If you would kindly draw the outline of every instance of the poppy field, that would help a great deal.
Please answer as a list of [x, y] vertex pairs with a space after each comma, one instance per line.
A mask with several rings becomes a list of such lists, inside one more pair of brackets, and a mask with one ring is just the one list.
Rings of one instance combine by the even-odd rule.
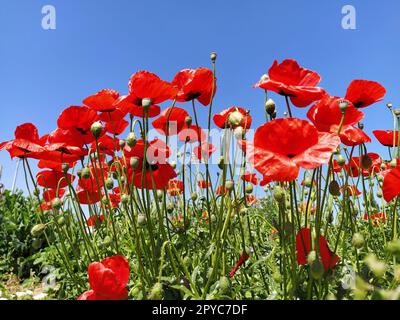
[[[76, 105], [66, 107], [54, 121], [54, 130], [44, 134], [32, 123], [23, 123], [15, 129], [14, 137], [0, 144], [0, 149], [20, 161], [35, 213], [35, 223], [30, 232], [31, 239], [41, 239], [53, 247], [52, 258], [62, 276], [58, 278], [65, 298], [78, 300], [247, 299], [257, 300], [400, 299], [400, 245], [399, 234], [400, 158], [399, 127], [400, 111], [385, 100], [386, 90], [380, 83], [368, 79], [354, 79], [340, 97], [329, 95], [329, 88], [320, 88], [321, 75], [293, 59], [272, 62], [267, 73], [253, 82], [254, 93], [260, 96], [260, 106], [251, 107], [231, 105], [218, 114], [215, 110], [214, 97], [219, 94], [217, 53], [211, 53], [209, 66], [179, 70], [166, 81], [150, 71], [141, 70], [132, 74], [123, 93], [106, 88], [82, 98]], [[393, 121], [385, 127], [374, 128], [372, 137], [364, 132], [362, 123], [374, 121], [365, 117], [363, 110], [372, 106], [392, 115]], [[373, 139], [387, 148], [387, 154], [378, 154], [368, 147]], [[254, 128], [252, 115], [263, 117], [264, 124]], [[273, 99], [282, 95], [286, 104], [277, 106]], [[306, 117], [299, 117], [299, 109], [307, 109]]]

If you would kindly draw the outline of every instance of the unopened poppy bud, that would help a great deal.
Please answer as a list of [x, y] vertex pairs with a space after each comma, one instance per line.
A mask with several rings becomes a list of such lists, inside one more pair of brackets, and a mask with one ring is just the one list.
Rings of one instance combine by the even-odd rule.
[[40, 194], [40, 189], [38, 188], [34, 188], [33, 193], [35, 196], [39, 196]]
[[34, 237], [38, 237], [43, 234], [44, 230], [45, 230], [46, 226], [45, 224], [38, 224], [34, 226], [31, 230], [31, 235]]
[[378, 260], [374, 254], [370, 253], [364, 260], [364, 261], [372, 272], [379, 278], [383, 277], [385, 275], [387, 267], [385, 263]]
[[90, 178], [91, 173], [89, 168], [88, 167], [84, 167], [86, 168], [83, 168], [81, 172], [81, 176], [83, 179], [87, 179]]
[[62, 216], [57, 219], [57, 223], [60, 227], [61, 226], [65, 225], [66, 221], [64, 217]]
[[121, 203], [126, 204], [129, 202], [129, 196], [126, 194], [122, 194], [121, 197]]
[[382, 193], [379, 189], [376, 194], [378, 198], [382, 198]]
[[124, 139], [120, 139], [119, 141], [119, 145], [122, 150], [124, 147], [125, 147], [126, 143]]
[[157, 190], [156, 193], [157, 199], [161, 201], [163, 198], [164, 194], [163, 190]]
[[382, 170], [386, 170], [387, 167], [385, 163], [383, 163], [380, 165], [380, 169]]
[[104, 205], [108, 205], [110, 202], [107, 196], [105, 195], [104, 195], [101, 200]]
[[63, 163], [62, 166], [62, 171], [63, 173], [67, 173], [67, 172], [69, 169], [70, 168], [68, 163]]
[[396, 239], [388, 243], [386, 248], [388, 252], [392, 254], [396, 257], [400, 257], [400, 239]]
[[114, 182], [112, 178], [107, 178], [105, 182], [106, 187], [109, 191], [110, 190], [113, 188], [114, 184]]
[[284, 203], [285, 201], [285, 193], [283, 189], [279, 186], [275, 186], [274, 191], [274, 196], [275, 200], [279, 203]]
[[322, 278], [322, 277], [324, 273], [324, 267], [322, 263], [319, 259], [316, 259], [315, 261], [311, 263], [310, 268], [310, 273], [313, 278], [317, 280]]
[[364, 124], [361, 122], [358, 123], [358, 128], [362, 130], [364, 129]]
[[230, 113], [228, 117], [228, 124], [233, 127], [235, 127], [239, 125], [243, 120], [243, 114], [238, 111], [234, 111]]
[[307, 263], [310, 265], [315, 261], [317, 257], [316, 253], [317, 252], [313, 250], [311, 251], [310, 251], [307, 257]]
[[134, 147], [136, 145], [137, 141], [136, 134], [134, 132], [130, 132], [127, 137], [126, 140], [127, 145], [130, 147]]
[[332, 180], [329, 185], [329, 191], [331, 195], [336, 196], [340, 196], [340, 187], [337, 181], [336, 180]]
[[363, 247], [364, 243], [364, 238], [362, 234], [357, 232], [358, 233], [354, 233], [352, 240], [352, 245], [356, 248], [358, 249]]
[[247, 184], [245, 190], [245, 191], [247, 194], [251, 194], [253, 192], [253, 188], [252, 184]]
[[390, 162], [390, 166], [393, 168], [395, 168], [397, 164], [397, 159], [392, 159]]
[[131, 158], [130, 159], [130, 165], [134, 171], [138, 166], [139, 162], [139, 158], [137, 157], [133, 157]]
[[166, 206], [167, 211], [168, 213], [172, 213], [174, 210], [174, 204], [172, 202], [168, 202]]
[[218, 161], [218, 165], [219, 169], [223, 170], [224, 166], [224, 157], [222, 156], [221, 155]]
[[121, 176], [120, 179], [120, 181], [122, 184], [126, 182], [126, 178], [123, 176]]
[[215, 52], [211, 52], [210, 57], [211, 61], [214, 62], [215, 62], [217, 57], [217, 53]]
[[102, 132], [102, 125], [100, 121], [97, 121], [92, 124], [91, 129], [92, 135], [96, 138], [100, 137], [100, 136]]
[[191, 126], [192, 122], [192, 117], [190, 116], [186, 116], [185, 121], [186, 126], [189, 127]]
[[176, 167], [176, 162], [174, 161], [172, 161], [169, 163], [172, 168], [175, 169]]
[[216, 216], [214, 215], [216, 214], [212, 214], [210, 218], [212, 223], [215, 223], [217, 220]]
[[285, 118], [286, 117], [288, 116], [288, 112], [285, 111], [283, 114]]
[[276, 108], [276, 106], [274, 100], [270, 99], [268, 99], [265, 103], [265, 109], [268, 114], [271, 115], [275, 112]]
[[57, 197], [53, 199], [51, 203], [52, 208], [56, 210], [60, 209], [62, 207], [62, 203], [63, 204], [61, 199]]
[[311, 187], [312, 183], [311, 179], [308, 177], [304, 179], [304, 185], [309, 188]]
[[304, 195], [306, 195], [306, 197], [309, 193], [308, 189], [304, 189]]
[[234, 182], [232, 180], [228, 180], [227, 182], [226, 180], [225, 186], [228, 191], [232, 191], [234, 187]]
[[164, 292], [162, 284], [158, 282], [158, 283], [155, 284], [151, 290], [149, 295], [148, 298], [150, 300], [162, 300], [164, 296]]
[[142, 106], [145, 110], [149, 108], [152, 104], [152, 102], [150, 98], [146, 98], [142, 99]]
[[139, 214], [138, 215], [137, 220], [138, 226], [142, 227], [142, 226], [146, 225], [147, 221], [147, 218], [145, 214], [141, 213]]
[[234, 135], [237, 140], [242, 140], [244, 137], [245, 132], [243, 128], [244, 127], [238, 126], [234, 129]]
[[372, 161], [371, 157], [367, 156], [369, 155], [366, 155], [366, 154], [362, 156], [361, 161], [362, 168], [367, 169], [369, 169], [372, 165]]
[[198, 197], [197, 193], [196, 192], [192, 192], [190, 198], [191, 196], [191, 199], [192, 201], [196, 201]]
[[339, 155], [336, 160], [337, 160], [338, 165], [340, 166], [344, 166], [346, 161], [344, 157], [342, 156], [344, 155]]
[[392, 109], [393, 106], [391, 102], [387, 103], [386, 106], [390, 109]]
[[339, 103], [339, 107], [342, 112], [345, 112], [348, 106], [348, 102], [345, 100], [341, 100]]
[[218, 284], [220, 289], [222, 293], [228, 293], [230, 291], [230, 287], [231, 287], [229, 279], [225, 276], [224, 276], [220, 278]]
[[107, 235], [107, 237], [106, 235], [102, 242], [102, 244], [104, 247], [110, 245], [112, 243], [112, 239], [111, 237]]
[[400, 115], [400, 108], [396, 108], [394, 111], [394, 113], [398, 118]]

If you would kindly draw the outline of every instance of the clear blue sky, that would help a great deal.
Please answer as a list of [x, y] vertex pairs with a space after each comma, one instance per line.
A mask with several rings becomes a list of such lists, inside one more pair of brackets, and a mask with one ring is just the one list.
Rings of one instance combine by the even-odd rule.
[[[15, 126], [25, 122], [36, 123], [41, 135], [55, 129], [57, 116], [66, 106], [80, 104], [84, 97], [103, 88], [113, 88], [123, 93], [127, 91], [127, 82], [131, 74], [140, 69], [147, 69], [170, 81], [176, 72], [187, 67], [209, 66], [209, 52], [218, 52], [217, 70], [218, 82], [215, 110], [219, 111], [229, 106], [236, 105], [250, 108], [256, 126], [263, 121], [263, 93], [251, 87], [276, 59], [295, 58], [304, 66], [319, 72], [323, 79], [321, 85], [332, 95], [343, 95], [351, 79], [362, 78], [381, 82], [388, 91], [385, 101], [366, 108], [366, 130], [369, 134], [374, 129], [391, 129], [392, 122], [385, 106], [386, 101], [393, 101], [395, 106], [400, 105], [400, 80], [399, 75], [400, 31], [400, 0], [365, 1], [358, 0], [342, 1], [248, 0], [213, 1], [163, 0], [156, 1], [94, 0], [43, 1], [29, 0], [0, 0], [0, 90], [1, 96], [0, 141], [12, 139]], [[57, 14], [57, 29], [45, 31], [41, 26], [41, 7], [47, 4], [55, 6]], [[354, 5], [357, 15], [357, 30], [344, 30], [341, 26], [341, 7], [347, 4]], [[10, 188], [15, 163], [11, 162], [7, 152], [0, 152], [0, 163], [4, 165], [2, 182]], [[373, 142], [369, 149], [387, 153], [385, 149]], [[274, 95], [280, 109], [284, 106], [282, 99]], [[295, 109], [295, 116], [304, 116], [304, 110]], [[23, 188], [22, 174], [18, 180], [18, 186]], [[205, 121], [206, 113], [203, 109], [201, 120]]]

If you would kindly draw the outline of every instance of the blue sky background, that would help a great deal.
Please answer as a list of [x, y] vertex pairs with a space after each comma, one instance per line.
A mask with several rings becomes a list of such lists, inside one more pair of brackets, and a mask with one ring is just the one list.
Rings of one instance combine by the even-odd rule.
[[[266, 73], [274, 59], [296, 58], [302, 66], [319, 72], [323, 78], [321, 84], [331, 95], [344, 95], [350, 80], [359, 78], [378, 81], [386, 87], [387, 93], [385, 100], [366, 109], [365, 129], [368, 134], [374, 129], [390, 129], [393, 123], [385, 105], [389, 100], [397, 107], [400, 101], [399, 58], [400, 0], [365, 1], [358, 0], [340, 1], [298, 1], [292, 0], [264, 1], [196, 1], [180, 0], [156, 1], [94, 0], [43, 1], [29, 0], [0, 0], [0, 91], [1, 95], [0, 141], [12, 139], [15, 126], [25, 122], [32, 122], [38, 127], [40, 136], [56, 128], [56, 120], [61, 111], [70, 105], [80, 105], [83, 98], [103, 88], [112, 88], [126, 94], [128, 78], [137, 70], [146, 69], [156, 73], [165, 80], [171, 80], [178, 70], [189, 67], [210, 66], [209, 53], [215, 50], [218, 54], [217, 68], [218, 88], [215, 103], [215, 112], [234, 105], [250, 108], [256, 126], [264, 122], [262, 90], [251, 88], [261, 74]], [[341, 26], [341, 8], [347, 4], [354, 5], [357, 15], [357, 30], [344, 30]], [[57, 30], [42, 30], [42, 6], [47, 4], [55, 6], [57, 14]], [[10, 189], [15, 163], [11, 161], [7, 152], [0, 152], [0, 162], [4, 167], [2, 182]], [[284, 110], [284, 100], [273, 94], [280, 116]], [[368, 149], [388, 154], [384, 148], [373, 142]], [[294, 109], [294, 116], [304, 117], [307, 109]], [[206, 108], [202, 108], [200, 118], [201, 124], [206, 122]], [[21, 189], [24, 185], [22, 171], [17, 182]]]

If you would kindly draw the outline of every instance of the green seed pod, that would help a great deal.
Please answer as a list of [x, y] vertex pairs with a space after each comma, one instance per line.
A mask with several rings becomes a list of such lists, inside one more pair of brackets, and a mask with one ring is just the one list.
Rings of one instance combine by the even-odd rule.
[[33, 193], [34, 195], [38, 197], [40, 194], [40, 189], [38, 188], [34, 188]]
[[362, 234], [360, 233], [354, 233], [352, 240], [352, 244], [354, 247], [358, 249], [363, 247], [364, 245], [364, 238]]
[[268, 115], [269, 114], [270, 116], [274, 113], [276, 109], [276, 105], [274, 101], [275, 100], [269, 99], [265, 102], [265, 109]]
[[66, 221], [64, 217], [62, 216], [57, 219], [57, 224], [61, 226], [65, 225]]
[[42, 235], [43, 234], [46, 227], [46, 225], [44, 224], [38, 224], [34, 226], [31, 230], [31, 235], [34, 237], [38, 237]]
[[126, 139], [126, 143], [129, 147], [133, 147], [135, 146], [137, 142], [137, 138], [135, 133], [134, 132], [130, 132], [127, 137]]
[[317, 280], [322, 278], [322, 277], [324, 273], [324, 267], [322, 263], [319, 259], [317, 259], [311, 263], [310, 266], [310, 273], [313, 278]]
[[164, 295], [164, 292], [163, 287], [161, 283], [156, 283], [151, 290], [148, 297], [149, 300], [159, 300], [163, 299]]
[[220, 156], [218, 162], [218, 166], [220, 170], [223, 170], [224, 166], [224, 157], [222, 156]]
[[53, 199], [51, 203], [52, 208], [56, 210], [58, 210], [62, 207], [63, 203], [61, 199], [57, 197]]
[[107, 178], [105, 182], [106, 187], [109, 191], [110, 190], [114, 187], [114, 182], [112, 178]]
[[222, 293], [229, 293], [230, 289], [231, 289], [231, 285], [229, 279], [225, 276], [224, 276], [220, 278], [218, 283], [219, 285], [219, 289], [220, 289]]
[[138, 213], [137, 222], [139, 227], [141, 227], [145, 226], [147, 222], [147, 218], [145, 214], [140, 213], [139, 215]]
[[137, 157], [133, 157], [131, 158], [130, 159], [130, 165], [134, 171], [138, 166], [139, 162], [139, 158]]
[[123, 204], [127, 204], [129, 201], [129, 196], [126, 194], [122, 194], [121, 197], [121, 203]]
[[192, 201], [196, 201], [198, 197], [197, 193], [196, 192], [192, 192], [190, 198], [191, 196], [191, 199]]
[[100, 137], [100, 136], [102, 132], [102, 125], [100, 121], [97, 121], [92, 124], [91, 129], [92, 135], [96, 138]]
[[344, 159], [343, 155], [340, 154], [336, 159], [339, 166], [344, 166], [346, 162], [345, 157]]
[[283, 189], [279, 186], [275, 186], [274, 191], [274, 199], [279, 203], [284, 203], [285, 201], [285, 193]]
[[227, 182], [226, 180], [225, 186], [226, 188], [229, 192], [233, 190], [234, 188], [234, 182], [232, 180], [228, 180]]
[[90, 178], [91, 172], [89, 168], [88, 167], [84, 167], [86, 168], [83, 168], [81, 172], [81, 176], [83, 179], [87, 179]]

